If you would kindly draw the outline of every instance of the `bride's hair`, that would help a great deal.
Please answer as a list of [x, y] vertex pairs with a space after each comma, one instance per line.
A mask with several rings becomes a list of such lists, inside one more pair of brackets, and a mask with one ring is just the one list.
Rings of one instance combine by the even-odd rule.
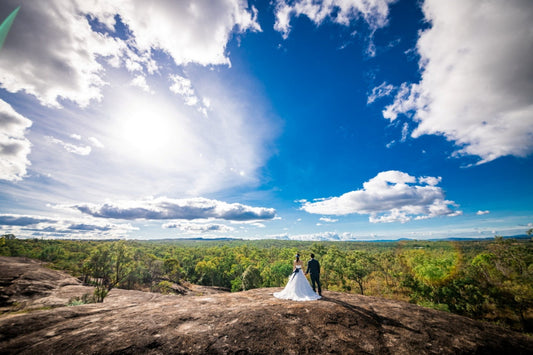
[[298, 262], [300, 258], [300, 255], [298, 254], [296, 254], [295, 258], [296, 256], [296, 262]]

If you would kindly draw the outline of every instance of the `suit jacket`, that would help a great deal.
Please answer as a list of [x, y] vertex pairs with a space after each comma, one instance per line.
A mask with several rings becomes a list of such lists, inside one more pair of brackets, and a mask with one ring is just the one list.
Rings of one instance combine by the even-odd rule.
[[320, 273], [320, 266], [319, 262], [315, 259], [312, 259], [308, 261], [307, 265], [307, 269], [306, 273], [310, 273], [312, 275], [319, 275]]

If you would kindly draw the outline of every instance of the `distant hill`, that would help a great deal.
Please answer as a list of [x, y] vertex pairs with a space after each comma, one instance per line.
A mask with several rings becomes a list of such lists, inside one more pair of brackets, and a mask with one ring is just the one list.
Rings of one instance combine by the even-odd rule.
[[[6, 313], [0, 316], [0, 354], [43, 354], [265, 354], [531, 354], [533, 339], [497, 326], [399, 301], [326, 291], [322, 300], [307, 302], [298, 302], [276, 299], [271, 295], [280, 288], [263, 288], [239, 293], [192, 293], [186, 296], [169, 295], [113, 289], [103, 303], [64, 307], [55, 303], [52, 308], [22, 313]], [[65, 287], [71, 287], [69, 295], [73, 295], [73, 287], [78, 287], [79, 296], [88, 290], [64, 273], [43, 268], [38, 262], [27, 259], [0, 257], [0, 277], [4, 307], [8, 307], [12, 299], [26, 299], [29, 305], [54, 294], [59, 295]], [[14, 294], [15, 289], [27, 295]], [[31, 288], [32, 283], [42, 285]]]

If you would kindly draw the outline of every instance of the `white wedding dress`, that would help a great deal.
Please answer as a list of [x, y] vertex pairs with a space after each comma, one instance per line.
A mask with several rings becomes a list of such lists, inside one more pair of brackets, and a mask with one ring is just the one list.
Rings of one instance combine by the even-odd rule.
[[289, 280], [285, 287], [281, 292], [277, 292], [272, 295], [277, 298], [284, 299], [288, 299], [296, 301], [309, 301], [316, 300], [322, 298], [318, 294], [314, 292], [307, 279], [300, 265], [296, 265], [295, 272], [289, 276]]

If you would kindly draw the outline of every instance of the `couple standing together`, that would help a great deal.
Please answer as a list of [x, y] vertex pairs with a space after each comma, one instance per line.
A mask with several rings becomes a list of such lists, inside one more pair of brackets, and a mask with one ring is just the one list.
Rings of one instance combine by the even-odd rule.
[[[316, 300], [321, 298], [321, 287], [319, 278], [320, 274], [320, 263], [314, 258], [314, 254], [310, 254], [311, 258], [308, 262], [305, 274], [310, 274], [311, 278], [312, 288], [302, 270], [303, 263], [300, 259], [300, 255], [296, 254], [295, 260], [293, 264], [293, 272], [290, 276], [287, 284], [281, 292], [277, 292], [273, 294], [275, 298], [288, 299], [298, 301], [307, 301]], [[315, 285], [318, 287], [318, 294], [314, 291], [316, 290]]]

